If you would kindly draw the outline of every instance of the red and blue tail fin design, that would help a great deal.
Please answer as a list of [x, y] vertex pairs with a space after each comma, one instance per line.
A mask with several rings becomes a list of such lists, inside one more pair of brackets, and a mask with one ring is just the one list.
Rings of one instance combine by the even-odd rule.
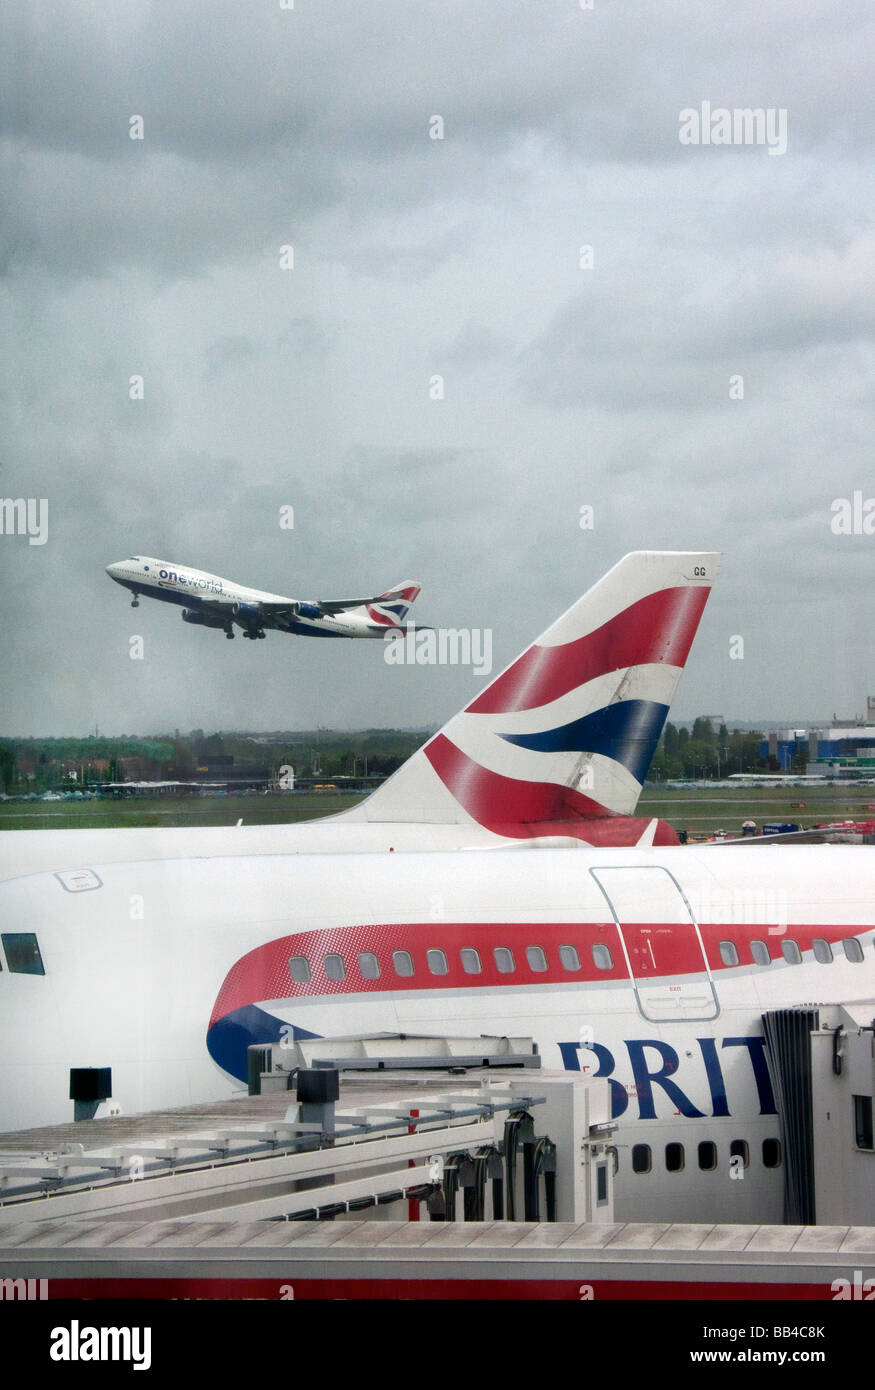
[[[629, 553], [399, 769], [390, 779], [347, 817], [372, 821], [475, 825], [497, 837], [511, 841], [559, 836], [606, 844], [646, 842], [647, 821], [636, 821], [623, 832], [618, 818], [631, 818], [719, 565], [718, 553], [642, 552]], [[655, 843], [667, 842], [659, 828], [648, 837]]]
[[396, 587], [373, 599], [364, 606], [370, 620], [374, 623], [387, 628], [403, 628], [409, 610], [421, 591], [421, 586], [413, 581], [404, 581]]

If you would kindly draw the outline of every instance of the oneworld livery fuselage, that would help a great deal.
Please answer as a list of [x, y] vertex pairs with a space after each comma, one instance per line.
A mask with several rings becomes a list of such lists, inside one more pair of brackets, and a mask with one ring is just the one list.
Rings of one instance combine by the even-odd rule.
[[409, 580], [378, 596], [364, 599], [304, 601], [245, 587], [211, 574], [152, 557], [134, 556], [106, 567], [106, 574], [133, 593], [132, 607], [138, 606], [140, 595], [182, 606], [182, 618], [186, 623], [223, 630], [227, 638], [233, 638], [236, 624], [248, 639], [264, 638], [268, 629], [304, 636], [383, 639], [388, 631], [406, 631], [405, 616], [421, 590], [418, 584]]

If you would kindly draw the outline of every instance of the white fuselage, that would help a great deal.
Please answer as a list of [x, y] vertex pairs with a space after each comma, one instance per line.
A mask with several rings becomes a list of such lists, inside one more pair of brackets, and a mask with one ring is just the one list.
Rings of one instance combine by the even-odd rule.
[[[0, 982], [4, 1073], [0, 1129], [69, 1120], [69, 1067], [112, 1067], [114, 1095], [128, 1112], [228, 1097], [245, 1089], [245, 1047], [291, 1033], [329, 1037], [376, 1032], [532, 1035], [547, 1066], [610, 1077], [618, 1125], [617, 1219], [781, 1221], [782, 1170], [763, 1163], [764, 1149], [780, 1136], [764, 1062], [762, 1015], [768, 1009], [871, 999], [875, 993], [875, 854], [868, 847], [543, 851], [536, 854], [479, 853], [276, 855], [96, 862], [7, 878], [0, 886], [2, 932], [36, 940], [44, 975], [10, 969], [5, 934]], [[731, 1143], [748, 1145], [747, 1181], [726, 1181]], [[650, 1171], [632, 1172], [632, 1146], [649, 1146]], [[665, 1146], [680, 1143], [685, 1157], [683, 1170], [668, 1171]], [[714, 1144], [715, 1166], [699, 1167], [702, 1145]], [[830, 963], [815, 959], [814, 941], [830, 945]]]
[[[111, 578], [137, 596], [142, 595], [215, 617], [226, 616], [227, 623], [244, 626], [238, 614], [251, 610], [251, 624], [273, 626], [280, 630], [299, 635], [350, 637], [384, 637], [386, 628], [368, 620], [366, 613], [359, 612], [308, 614], [307, 609], [317, 609], [317, 605], [241, 585], [212, 574], [152, 557], [132, 557], [105, 568]], [[282, 618], [271, 617], [272, 612], [282, 612]]]

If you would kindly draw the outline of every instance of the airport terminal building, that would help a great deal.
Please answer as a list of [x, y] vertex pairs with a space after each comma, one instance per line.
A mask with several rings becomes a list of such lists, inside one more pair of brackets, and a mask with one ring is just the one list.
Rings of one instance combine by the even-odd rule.
[[793, 768], [793, 760], [801, 755], [807, 755], [807, 774], [820, 775], [829, 780], [860, 779], [875, 778], [875, 697], [868, 696], [866, 718], [834, 720], [829, 726], [773, 730], [761, 745], [760, 751], [762, 758], [768, 758], [774, 770], [790, 772]]

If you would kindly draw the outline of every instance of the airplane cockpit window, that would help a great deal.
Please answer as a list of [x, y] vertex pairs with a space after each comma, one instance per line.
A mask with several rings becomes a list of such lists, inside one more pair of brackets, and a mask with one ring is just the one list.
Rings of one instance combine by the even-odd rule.
[[528, 965], [533, 972], [545, 972], [547, 969], [547, 961], [545, 951], [539, 946], [529, 946], [525, 948]]
[[814, 938], [812, 944], [815, 958], [819, 963], [828, 964], [833, 963], [834, 959], [832, 949], [829, 942], [824, 939]]
[[346, 970], [343, 958], [339, 953], [329, 953], [324, 958], [324, 965], [325, 973], [328, 979], [337, 982], [343, 981], [346, 976]]
[[460, 955], [461, 963], [465, 973], [474, 975], [482, 973], [482, 966], [478, 952], [473, 948], [460, 948]]
[[435, 975], [446, 975], [449, 969], [446, 954], [442, 949], [436, 948], [427, 949], [427, 963], [430, 972]]
[[781, 950], [785, 960], [789, 963], [794, 965], [802, 963], [802, 956], [801, 951], [797, 942], [791, 938], [785, 938], [781, 943]]
[[297, 955], [290, 957], [288, 965], [290, 976], [293, 982], [305, 984], [310, 981], [311, 975], [309, 963], [306, 957], [301, 955]]
[[759, 965], [769, 965], [771, 962], [771, 957], [767, 943], [761, 940], [753, 939], [750, 943], [750, 949], [752, 957], [755, 963]]
[[411, 954], [405, 950], [398, 950], [393, 952], [393, 963], [396, 974], [400, 977], [411, 977], [414, 973], [414, 964]]
[[559, 949], [560, 961], [564, 969], [568, 971], [579, 971], [581, 967], [579, 955], [575, 946], [571, 945], [560, 945]]
[[360, 952], [358, 956], [358, 961], [360, 973], [364, 979], [378, 979], [380, 975], [379, 961], [375, 953], [369, 952]]
[[495, 947], [493, 953], [497, 970], [501, 973], [512, 973], [515, 969], [515, 965], [513, 955], [511, 949], [504, 947]]
[[863, 961], [863, 950], [861, 944], [857, 938], [853, 937], [848, 937], [842, 943], [844, 953], [848, 961], [854, 963], [859, 963]]
[[13, 973], [21, 973], [37, 975], [46, 975], [35, 933], [2, 933], [2, 941], [9, 971]]

